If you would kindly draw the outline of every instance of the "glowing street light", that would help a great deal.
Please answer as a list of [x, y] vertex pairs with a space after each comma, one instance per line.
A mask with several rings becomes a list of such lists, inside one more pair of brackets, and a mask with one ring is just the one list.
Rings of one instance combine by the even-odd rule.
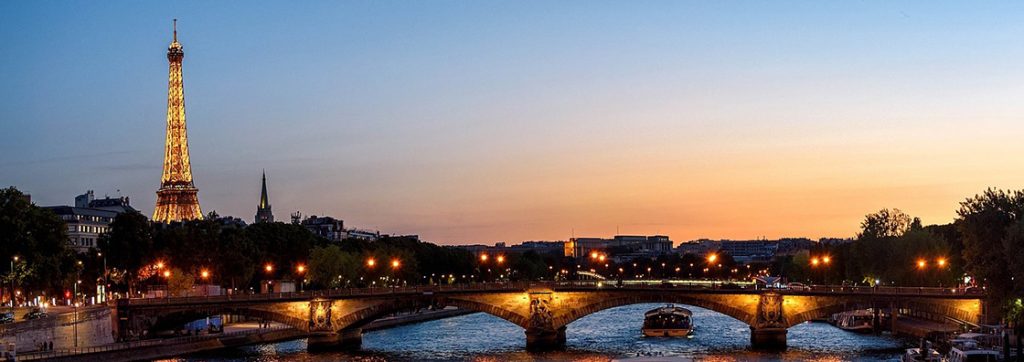
[[397, 270], [400, 266], [401, 264], [399, 260], [398, 259], [394, 259], [391, 263], [392, 268]]
[[376, 262], [374, 258], [368, 258], [366, 262], [367, 267], [372, 268], [376, 265]]
[[830, 256], [826, 256], [822, 257], [822, 261], [824, 264], [828, 264], [832, 261], [831, 260]]
[[598, 259], [599, 254], [595, 251], [593, 251], [590, 253], [590, 257], [593, 259]]
[[264, 270], [268, 273], [274, 272], [273, 271], [274, 268], [273, 265], [268, 263], [268, 264], [265, 265]]
[[209, 271], [204, 269], [203, 271], [202, 269], [200, 273], [201, 279], [205, 280], [209, 279], [210, 275], [210, 273]]
[[707, 255], [707, 260], [709, 263], [713, 263], [718, 259], [718, 255], [714, 253]]
[[811, 259], [811, 262], [812, 266], [817, 266], [819, 263], [820, 262], [818, 258], [816, 257], [815, 257]]
[[163, 273], [163, 277], [165, 278], [169, 278], [171, 276], [171, 272], [169, 270], [165, 270]]
[[503, 263], [505, 259], [503, 255], [498, 255], [496, 258], [496, 262], [499, 264]]
[[945, 266], [947, 261], [946, 260], [945, 258], [939, 258], [937, 261], [937, 263], [939, 267], [943, 267]]
[[156, 268], [159, 269], [163, 269], [164, 267], [164, 263], [162, 261], [158, 261], [156, 264]]
[[479, 256], [481, 262], [486, 262], [488, 260], [489, 256], [486, 254], [481, 254], [480, 257]]
[[926, 266], [926, 261], [923, 259], [919, 259], [916, 264], [918, 269], [924, 269]]

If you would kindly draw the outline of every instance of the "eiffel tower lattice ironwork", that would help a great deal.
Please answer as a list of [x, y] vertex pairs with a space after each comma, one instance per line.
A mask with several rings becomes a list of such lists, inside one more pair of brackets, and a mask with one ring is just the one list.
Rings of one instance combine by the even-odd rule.
[[191, 171], [187, 137], [182, 72], [182, 62], [184, 55], [182, 45], [177, 41], [176, 22], [175, 18], [173, 40], [168, 49], [169, 73], [166, 142], [161, 185], [157, 193], [157, 199], [153, 217], [154, 221], [167, 223], [177, 221], [202, 219], [202, 214], [197, 195], [198, 190], [194, 185]]

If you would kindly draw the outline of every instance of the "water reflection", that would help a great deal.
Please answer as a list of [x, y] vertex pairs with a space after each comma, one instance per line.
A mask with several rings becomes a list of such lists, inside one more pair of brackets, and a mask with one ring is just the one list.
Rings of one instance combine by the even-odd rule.
[[743, 323], [722, 314], [702, 308], [686, 306], [692, 311], [696, 329], [690, 338], [657, 338], [643, 337], [640, 332], [644, 312], [661, 304], [638, 304], [608, 309], [577, 320], [567, 327], [567, 347], [565, 351], [534, 354], [525, 352], [525, 336], [521, 328], [499, 318], [480, 313], [372, 332], [364, 334], [362, 352], [306, 353], [304, 340], [247, 347], [239, 349], [196, 355], [183, 359], [189, 361], [329, 361], [343, 360], [364, 361], [442, 361], [451, 360], [488, 361], [536, 361], [541, 360], [600, 361], [641, 356], [656, 356], [667, 359], [713, 361], [812, 361], [893, 360], [898, 358], [903, 343], [890, 337], [849, 333], [822, 323], [807, 323], [791, 328], [788, 335], [789, 349], [781, 354], [749, 350], [749, 328]]

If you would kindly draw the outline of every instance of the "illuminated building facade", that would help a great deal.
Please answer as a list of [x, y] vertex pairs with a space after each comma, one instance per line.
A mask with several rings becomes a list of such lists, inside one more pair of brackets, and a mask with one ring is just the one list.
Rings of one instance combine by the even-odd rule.
[[168, 49], [169, 73], [167, 119], [167, 125], [164, 162], [160, 188], [157, 192], [157, 199], [153, 217], [153, 221], [165, 223], [203, 218], [197, 195], [198, 190], [194, 185], [191, 171], [187, 138], [182, 73], [182, 62], [184, 55], [182, 46], [177, 40], [175, 19], [174, 36]]

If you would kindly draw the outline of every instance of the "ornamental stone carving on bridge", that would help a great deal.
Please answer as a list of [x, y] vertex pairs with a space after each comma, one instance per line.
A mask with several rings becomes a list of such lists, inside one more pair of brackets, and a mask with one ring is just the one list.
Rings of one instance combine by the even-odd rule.
[[753, 326], [756, 328], [785, 328], [787, 327], [783, 313], [783, 296], [775, 292], [768, 292], [760, 295], [755, 321]]
[[332, 300], [318, 300], [309, 301], [309, 332], [320, 331], [333, 332], [331, 318]]
[[553, 319], [553, 312], [551, 309], [551, 303], [552, 299], [551, 292], [530, 292], [530, 308], [529, 329], [541, 331], [554, 331]]

